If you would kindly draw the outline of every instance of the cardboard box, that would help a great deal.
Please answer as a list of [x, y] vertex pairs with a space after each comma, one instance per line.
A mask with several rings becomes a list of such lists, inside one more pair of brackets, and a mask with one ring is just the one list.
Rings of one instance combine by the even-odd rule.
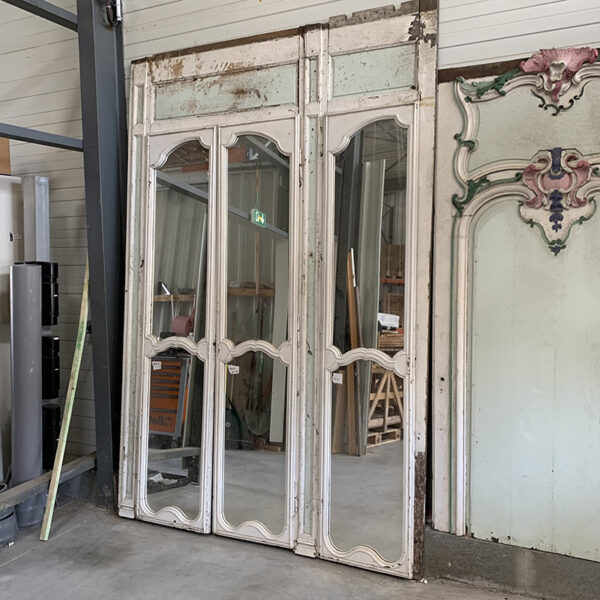
[[383, 312], [399, 316], [400, 323], [399, 327], [404, 327], [404, 293], [385, 293], [383, 300]]
[[10, 165], [10, 161], [9, 140], [5, 138], [0, 138], [0, 175], [11, 175]]

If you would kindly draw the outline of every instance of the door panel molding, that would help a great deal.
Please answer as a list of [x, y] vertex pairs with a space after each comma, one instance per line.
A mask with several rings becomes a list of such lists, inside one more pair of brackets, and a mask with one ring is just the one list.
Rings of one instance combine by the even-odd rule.
[[[220, 257], [218, 261], [218, 305], [222, 307], [217, 316], [216, 344], [217, 354], [214, 475], [214, 506], [213, 523], [214, 531], [223, 535], [288, 547], [293, 547], [297, 522], [295, 464], [297, 453], [297, 380], [296, 371], [298, 340], [298, 278], [300, 257], [302, 256], [299, 211], [299, 151], [298, 118], [223, 127], [219, 133], [219, 209], [218, 230]], [[288, 324], [288, 338], [277, 347], [267, 341], [252, 339], [236, 344], [227, 338], [227, 308], [228, 226], [228, 162], [229, 150], [241, 137], [254, 135], [264, 137], [274, 142], [281, 153], [289, 156], [289, 257], [288, 261], [289, 283], [287, 320]], [[254, 520], [246, 521], [236, 527], [229, 523], [225, 515], [224, 484], [225, 470], [225, 426], [226, 364], [233, 358], [240, 357], [249, 352], [263, 352], [272, 358], [281, 360], [286, 366], [288, 371], [286, 396], [285, 451], [286, 456], [284, 529], [279, 533], [273, 533], [263, 523]]]
[[[313, 26], [269, 40], [247, 40], [231, 47], [195, 49], [149, 58], [132, 66], [131, 93], [131, 150], [123, 410], [123, 444], [120, 478], [120, 514], [163, 524], [291, 548], [298, 554], [320, 557], [404, 577], [420, 576], [424, 519], [424, 462], [429, 320], [429, 266], [431, 230], [437, 10], [419, 12], [417, 5], [410, 9], [362, 12], [355, 18]], [[406, 204], [405, 347], [391, 356], [374, 347], [354, 348], [344, 353], [333, 345], [332, 320], [333, 221], [335, 157], [363, 127], [388, 118], [407, 131]], [[358, 361], [371, 361], [402, 379], [404, 387], [406, 444], [402, 460], [404, 503], [402, 515], [403, 555], [391, 563], [367, 545], [340, 552], [328, 537], [331, 373]], [[242, 136], [261, 136], [274, 143], [266, 145], [289, 158], [288, 306], [287, 334], [268, 340], [240, 338], [238, 344], [227, 338], [228, 220], [232, 211], [228, 205], [228, 162], [231, 149]], [[175, 147], [196, 139], [210, 151], [205, 335], [198, 342], [180, 335], [160, 340], [151, 328], [156, 174]], [[228, 364], [251, 353], [260, 353], [268, 361], [277, 361], [287, 374], [285, 428], [285, 526], [275, 534], [259, 521], [228, 524], [224, 509], [225, 419]], [[178, 507], [169, 506], [153, 513], [146, 500], [147, 453], [144, 447], [148, 434], [151, 357], [177, 347], [205, 364], [203, 400], [199, 515], [192, 520]], [[160, 120], [155, 116], [157, 88], [177, 90], [180, 82], [201, 91], [221, 78], [239, 77], [278, 65], [297, 66], [296, 90], [271, 90], [271, 98], [296, 96], [298, 103], [260, 107], [254, 100], [243, 107], [241, 99], [263, 93], [249, 85], [240, 91], [240, 101], [211, 114], [201, 114], [213, 101], [182, 107], [162, 94]], [[367, 83], [357, 81], [351, 68], [362, 55], [373, 68]], [[377, 69], [389, 74], [389, 59], [397, 60], [402, 71], [392, 82], [377, 82]], [[339, 87], [333, 90], [333, 74]]]
[[[406, 577], [412, 576], [410, 568], [413, 552], [412, 537], [414, 517], [413, 509], [414, 437], [414, 374], [410, 366], [414, 361], [414, 297], [416, 284], [414, 267], [417, 238], [414, 228], [415, 205], [417, 201], [414, 156], [418, 148], [414, 106], [399, 107], [395, 107], [327, 117], [325, 141], [327, 168], [325, 175], [327, 195], [322, 209], [324, 261], [322, 285], [322, 310], [320, 314], [321, 327], [324, 332], [324, 349], [320, 368], [323, 374], [321, 378], [320, 437], [319, 451], [320, 459], [319, 487], [322, 504], [318, 541], [320, 554], [325, 558], [373, 570], [382, 571]], [[346, 148], [354, 135], [368, 125], [390, 119], [407, 131], [407, 155], [406, 214], [406, 281], [405, 285], [406, 305], [405, 314], [409, 324], [405, 329], [405, 348], [392, 357], [375, 348], [356, 348], [344, 353], [333, 344], [335, 279], [334, 242], [334, 223], [336, 156]], [[331, 517], [330, 513], [331, 501], [330, 493], [332, 408], [331, 380], [333, 371], [361, 359], [371, 361], [405, 378], [404, 406], [406, 441], [402, 470], [404, 478], [403, 554], [394, 562], [387, 561], [374, 549], [366, 545], [359, 545], [345, 552], [337, 548], [330, 537]]]
[[[208, 341], [214, 336], [209, 315], [214, 310], [212, 266], [214, 262], [214, 238], [212, 222], [215, 218], [215, 194], [216, 190], [214, 173], [216, 168], [214, 147], [216, 139], [216, 130], [206, 130], [153, 138], [148, 145], [148, 158], [157, 156], [156, 167], [149, 163], [145, 203], [145, 222], [143, 228], [146, 233], [144, 243], [145, 249], [143, 263], [145, 272], [143, 301], [140, 321], [145, 343], [139, 345], [145, 354], [140, 367], [141, 392], [137, 399], [137, 410], [140, 417], [140, 426], [136, 441], [139, 466], [137, 481], [137, 499], [136, 516], [141, 519], [200, 532], [210, 532], [210, 493], [207, 485], [198, 485], [198, 515], [194, 518], [189, 517], [177, 506], [168, 506], [158, 511], [152, 510], [147, 501], [146, 481], [148, 466], [149, 409], [151, 358], [159, 352], [171, 348], [182, 348], [204, 362], [206, 374], [202, 393], [203, 401], [203, 432], [200, 453], [200, 481], [210, 482], [212, 463], [212, 408], [208, 399], [212, 396], [213, 380], [211, 374], [214, 353]], [[160, 341], [151, 332], [151, 325], [153, 309], [155, 212], [156, 208], [156, 169], [164, 163], [169, 153], [186, 142], [198, 139], [210, 152], [210, 172], [209, 185], [206, 296], [206, 336], [195, 344], [191, 339], [174, 336]]]

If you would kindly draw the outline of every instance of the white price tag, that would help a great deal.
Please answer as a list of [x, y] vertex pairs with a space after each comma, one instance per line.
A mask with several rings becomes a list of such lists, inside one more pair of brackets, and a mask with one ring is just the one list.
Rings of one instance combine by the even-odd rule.
[[232, 364], [228, 365], [228, 370], [231, 375], [235, 375], [239, 374], [239, 366], [237, 365], [230, 365]]
[[332, 376], [332, 380], [334, 384], [342, 384], [343, 382], [343, 374], [341, 373], [333, 373]]
[[152, 370], [161, 370], [162, 366], [162, 365], [161, 361], [152, 361]]

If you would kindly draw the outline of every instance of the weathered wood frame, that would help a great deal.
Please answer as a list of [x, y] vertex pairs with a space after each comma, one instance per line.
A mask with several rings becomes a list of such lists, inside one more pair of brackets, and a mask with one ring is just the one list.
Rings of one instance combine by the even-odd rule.
[[[130, 210], [128, 224], [125, 351], [120, 492], [120, 514], [202, 532], [213, 530], [222, 534], [293, 548], [299, 555], [316, 556], [405, 577], [417, 577], [421, 575], [425, 496], [425, 460], [429, 334], [429, 297], [433, 177], [437, 9], [419, 13], [418, 3], [410, 3], [410, 9], [374, 11], [299, 31], [283, 32], [282, 37], [251, 41], [223, 49], [207, 49], [201, 62], [195, 58], [203, 49], [150, 59], [133, 65], [131, 82], [130, 185]], [[210, 471], [222, 468], [224, 410], [218, 401], [215, 415], [211, 403], [213, 384], [218, 395], [223, 392], [223, 369], [214, 369], [216, 380], [205, 384], [204, 432], [215, 432], [204, 436], [202, 451], [202, 509], [198, 520], [189, 520], [177, 509], [166, 509], [154, 515], [143, 502], [144, 491], [147, 378], [140, 367], [155, 351], [174, 344], [206, 360], [209, 369], [249, 350], [262, 351], [288, 365], [287, 527], [278, 537], [252, 521], [232, 529], [222, 514], [222, 480]], [[409, 298], [406, 309], [409, 326], [406, 350], [391, 358], [375, 349], [358, 349], [342, 356], [330, 345], [332, 285], [330, 275], [331, 227], [334, 156], [357, 130], [375, 120], [392, 118], [408, 129], [411, 148], [407, 267]], [[329, 487], [328, 412], [328, 375], [333, 366], [361, 359], [372, 359], [407, 379], [405, 478], [405, 552], [398, 562], [388, 563], [373, 550], [362, 546], [347, 553], [338, 552], [326, 538], [327, 516], [321, 508]], [[208, 318], [224, 301], [226, 237], [222, 228], [227, 219], [225, 202], [227, 149], [240, 134], [265, 135], [277, 142], [283, 152], [290, 155], [292, 200], [290, 255], [290, 338], [277, 348], [259, 340], [234, 346], [225, 336], [224, 317]], [[209, 258], [223, 257], [209, 265], [206, 339], [195, 345], [181, 339], [159, 342], [148, 335], [152, 237], [153, 168], [170, 149], [198, 134], [211, 151], [211, 195], [213, 238]], [[182, 80], [202, 74], [292, 62], [298, 62], [298, 104], [160, 120], [154, 119], [154, 88], [160, 82]], [[334, 97], [331, 86], [332, 56], [349, 52], [392, 47], [399, 45], [415, 46], [415, 86]], [[316, 60], [316, 93], [310, 86]], [[209, 491], [214, 480], [214, 505]]]

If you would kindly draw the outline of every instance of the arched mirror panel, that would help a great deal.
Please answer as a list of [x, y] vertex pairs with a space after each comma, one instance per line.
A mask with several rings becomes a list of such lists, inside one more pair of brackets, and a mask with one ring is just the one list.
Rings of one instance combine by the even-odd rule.
[[209, 152], [198, 140], [192, 140], [181, 145], [170, 153], [165, 163], [155, 171], [154, 259], [154, 268], [152, 332], [159, 339], [175, 336], [190, 338], [196, 342], [205, 337], [207, 244], [208, 236]]
[[342, 353], [360, 347], [400, 350], [404, 347], [404, 324], [406, 221], [407, 131], [390, 118], [367, 125], [353, 136], [345, 149], [335, 157], [335, 215], [334, 226], [335, 302], [333, 343]]
[[275, 143], [267, 138], [256, 135], [242, 135], [228, 151], [228, 197], [227, 337], [237, 344], [250, 339], [267, 341], [278, 347], [287, 337], [287, 326], [289, 283], [289, 238], [290, 158], [279, 151]]
[[[328, 489], [324, 492], [327, 515], [325, 522], [325, 554], [362, 563], [381, 566], [399, 564], [406, 550], [407, 436], [403, 435], [406, 421], [405, 380], [397, 374], [406, 367], [405, 334], [407, 307], [407, 188], [409, 137], [407, 128], [400, 125], [395, 118], [384, 118], [363, 126], [335, 156], [333, 234], [333, 263], [331, 287], [333, 292], [332, 339], [338, 366], [327, 371], [329, 439], [325, 452], [329, 453]], [[359, 359], [346, 364], [343, 355], [353, 352]]]
[[[153, 256], [152, 309], [149, 316], [150, 330], [161, 346], [148, 353], [146, 398], [147, 430], [143, 450], [147, 465], [144, 489], [147, 509], [172, 522], [171, 511], [160, 513], [169, 507], [176, 509], [176, 518], [193, 521], [199, 518], [201, 507], [200, 493], [204, 392], [206, 371], [205, 362], [189, 352], [206, 335], [207, 261], [209, 226], [209, 150], [197, 140], [189, 140], [171, 150], [161, 166], [154, 170], [153, 235]], [[184, 350], [177, 338], [185, 338]]]
[[216, 426], [215, 511], [215, 532], [290, 546], [291, 512], [290, 465], [294, 459], [289, 436], [291, 412], [288, 391], [290, 387], [290, 320], [294, 301], [291, 290], [295, 288], [290, 273], [295, 236], [294, 231], [293, 144], [283, 153], [279, 145], [280, 140], [294, 140], [294, 121], [283, 121], [221, 131], [222, 188], [220, 193], [221, 213], [220, 298], [225, 309], [217, 331], [217, 374], [218, 400]]

